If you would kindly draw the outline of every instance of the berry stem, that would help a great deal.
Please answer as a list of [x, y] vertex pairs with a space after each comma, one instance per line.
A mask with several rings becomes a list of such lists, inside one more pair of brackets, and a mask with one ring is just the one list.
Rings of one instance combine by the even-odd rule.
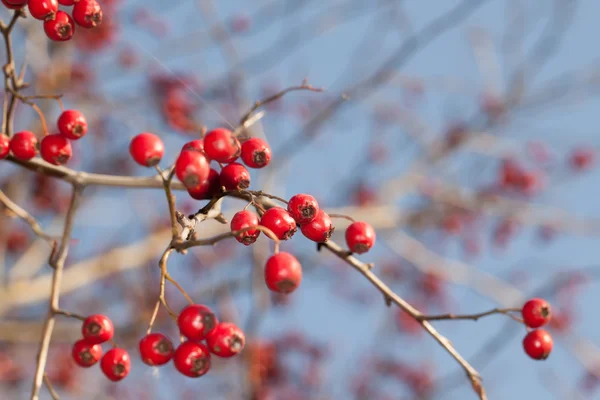
[[62, 315], [68, 317], [73, 318], [83, 321], [87, 320], [86, 319], [86, 317], [64, 310], [60, 309], [56, 309], [58, 310], [54, 310], [54, 314], [57, 315]]
[[167, 199], [170, 217], [172, 238], [176, 238], [178, 234], [176, 213], [175, 206], [175, 197], [172, 193], [171, 186], [171, 182], [174, 175], [174, 169], [171, 169], [168, 174], [167, 178], [161, 168], [157, 164], [155, 167], [162, 180], [164, 189]]
[[49, 393], [53, 400], [60, 400], [60, 398], [58, 394], [53, 387], [47, 373], [44, 373], [43, 380], [44, 383]]
[[329, 214], [328, 213], [329, 217], [334, 218], [344, 219], [348, 220], [352, 222], [357, 222], [351, 217], [346, 215], [340, 214]]
[[522, 311], [518, 308], [508, 308], [502, 309], [498, 308], [494, 308], [494, 309], [484, 312], [474, 314], [458, 315], [450, 313], [446, 314], [434, 315], [422, 315], [415, 319], [421, 321], [444, 320], [471, 320], [476, 321], [480, 318], [496, 314], [503, 314], [519, 322], [523, 321], [509, 313]]

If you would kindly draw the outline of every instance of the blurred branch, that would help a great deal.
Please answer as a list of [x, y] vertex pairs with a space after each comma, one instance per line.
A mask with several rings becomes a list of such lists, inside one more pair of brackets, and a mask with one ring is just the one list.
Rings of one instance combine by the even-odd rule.
[[52, 244], [59, 238], [53, 237], [43, 231], [43, 229], [36, 219], [33, 217], [25, 210], [11, 200], [5, 193], [0, 190], [0, 201], [9, 211], [29, 224], [34, 233], [41, 238]]

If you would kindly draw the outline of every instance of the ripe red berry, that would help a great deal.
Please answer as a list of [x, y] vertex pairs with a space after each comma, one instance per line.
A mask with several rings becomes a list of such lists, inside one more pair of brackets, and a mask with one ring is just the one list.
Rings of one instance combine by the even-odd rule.
[[74, 343], [72, 350], [72, 356], [75, 362], [80, 366], [86, 368], [90, 367], [95, 364], [99, 361], [102, 355], [102, 347], [98, 344], [92, 344], [88, 343], [85, 339], [81, 339]]
[[364, 222], [353, 222], [347, 229], [345, 235], [347, 245], [351, 252], [359, 254], [362, 254], [370, 250], [374, 244], [376, 239], [376, 235], [372, 226]]
[[96, 0], [80, 0], [79, 2], [75, 3], [72, 11], [73, 17], [77, 24], [85, 28], [92, 28], [97, 26], [101, 24], [103, 15], [102, 10], [100, 6]]
[[260, 223], [263, 226], [271, 230], [279, 240], [288, 240], [294, 235], [297, 229], [296, 222], [286, 210], [280, 207], [273, 207], [266, 211], [261, 218]]
[[67, 138], [60, 134], [51, 134], [53, 135], [48, 135], [43, 138], [40, 144], [40, 152], [43, 159], [49, 163], [56, 165], [65, 165], [72, 156], [72, 149], [70, 141]]
[[164, 153], [164, 145], [160, 137], [151, 133], [145, 132], [137, 135], [130, 141], [129, 151], [134, 161], [140, 165], [147, 167], [152, 167], [158, 164], [161, 160]]
[[4, 5], [5, 6], [10, 9], [14, 10], [22, 8], [27, 4], [28, 0], [10, 0], [12, 1], [5, 0], [1, 0]]
[[[86, 120], [84, 116], [80, 111], [76, 110], [66, 110], [62, 112], [57, 121], [57, 125], [60, 133], [66, 137], [71, 140], [78, 140], [86, 134], [88, 129], [88, 125]], [[63, 12], [61, 10], [57, 15], [57, 20], [59, 15], [59, 14]]]
[[215, 327], [218, 322], [216, 317], [210, 308], [199, 304], [192, 304], [194, 305], [189, 305], [182, 310], [178, 317], [177, 323], [182, 335], [193, 341], [202, 341], [210, 331]]
[[221, 186], [219, 173], [215, 170], [211, 168], [209, 172], [208, 178], [197, 187], [187, 188], [189, 195], [193, 198], [197, 200], [202, 200], [209, 199], [219, 194]]
[[271, 149], [265, 141], [259, 138], [251, 138], [242, 143], [241, 154], [241, 158], [246, 165], [251, 168], [262, 168], [268, 165], [271, 159]]
[[524, 323], [528, 326], [532, 328], [537, 328], [541, 327], [545, 325], [550, 321], [551, 317], [551, 308], [549, 304], [543, 299], [539, 298], [533, 298], [528, 301], [523, 305], [522, 310], [522, 315]]
[[184, 144], [181, 150], [182, 152], [187, 150], [191, 150], [204, 151], [204, 143], [202, 139], [198, 139], [185, 143], [187, 144]]
[[319, 206], [317, 200], [313, 196], [306, 194], [297, 194], [290, 199], [288, 203], [287, 209], [296, 222], [301, 225], [306, 224], [312, 221], [316, 216], [319, 210]]
[[[237, 231], [259, 225], [259, 219], [257, 215], [251, 211], [247, 210], [243, 210], [236, 213], [231, 220], [230, 225], [231, 231]], [[251, 229], [235, 237], [238, 242], [242, 243], [247, 246], [255, 242], [260, 235], [261, 231], [257, 229]]]
[[29, 0], [28, 4], [28, 8], [30, 13], [33, 18], [40, 20], [44, 20], [48, 18], [53, 16], [58, 10], [58, 4], [57, 0]]
[[194, 378], [204, 375], [209, 371], [211, 364], [211, 358], [209, 348], [203, 344], [190, 341], [186, 341], [178, 346], [174, 354], [173, 361], [176, 368], [183, 375]]
[[333, 227], [330, 216], [322, 210], [319, 210], [315, 218], [309, 223], [301, 225], [301, 231], [303, 235], [309, 239], [318, 243], [326, 242], [331, 236], [335, 228]]
[[91, 344], [100, 344], [112, 339], [114, 332], [114, 327], [112, 321], [104, 315], [100, 314], [92, 315], [86, 318], [82, 326], [82, 333], [85, 340]]
[[302, 278], [302, 269], [300, 263], [292, 254], [285, 252], [280, 252], [270, 257], [267, 261], [264, 272], [266, 285], [272, 291], [279, 293], [288, 294], [292, 292], [300, 285]]
[[530, 332], [524, 337], [523, 342], [523, 346], [525, 351], [532, 359], [539, 360], [543, 360], [547, 358], [551, 352], [553, 347], [553, 340], [550, 334], [546, 331], [542, 329], [538, 329]]
[[55, 41], [66, 41], [70, 40], [73, 36], [75, 31], [75, 25], [73, 20], [71, 16], [67, 13], [63, 11], [59, 10], [54, 16], [49, 18], [45, 20], [43, 24], [44, 30], [48, 38]]
[[22, 131], [13, 135], [10, 141], [10, 148], [13, 154], [17, 159], [26, 161], [32, 159], [37, 153], [37, 148], [38, 140], [34, 133], [30, 131]]
[[193, 150], [189, 150], [187, 151], [182, 151], [179, 156], [175, 164], [175, 173], [179, 180], [183, 183], [186, 188], [193, 189], [197, 189], [204, 181], [208, 180], [210, 172], [210, 167], [209, 162], [203, 152]]
[[150, 333], [140, 340], [139, 345], [139, 350], [142, 361], [147, 365], [156, 366], [164, 365], [172, 359], [174, 351], [172, 342], [164, 335], [160, 333]]
[[69, 6], [73, 6], [75, 4], [76, 0], [58, 0], [58, 2], [60, 5]]
[[121, 348], [112, 348], [101, 358], [101, 369], [108, 379], [115, 382], [121, 380], [127, 376], [130, 370], [131, 361], [128, 352]]
[[239, 156], [241, 149], [239, 142], [232, 132], [224, 128], [217, 128], [207, 133], [204, 139], [204, 149], [208, 158], [222, 163], [231, 162], [230, 160]]
[[6, 158], [10, 151], [10, 140], [7, 135], [1, 134], [0, 135], [0, 159]]
[[249, 171], [241, 164], [237, 163], [233, 163], [225, 166], [221, 171], [220, 176], [220, 180], [221, 186], [224, 186], [226, 190], [238, 190], [247, 189], [250, 185], [250, 176]]
[[211, 352], [219, 357], [228, 358], [234, 356], [242, 351], [245, 345], [245, 336], [241, 329], [232, 323], [224, 322], [218, 324], [209, 334], [207, 337], [207, 344]]

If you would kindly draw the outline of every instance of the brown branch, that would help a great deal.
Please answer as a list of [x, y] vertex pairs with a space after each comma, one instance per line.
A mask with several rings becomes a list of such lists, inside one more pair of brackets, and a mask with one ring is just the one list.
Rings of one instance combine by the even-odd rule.
[[522, 310], [518, 308], [509, 308], [505, 309], [495, 308], [488, 311], [475, 314], [460, 315], [452, 314], [452, 313], [436, 315], [423, 315], [417, 318], [417, 320], [422, 321], [445, 320], [471, 320], [476, 321], [480, 318], [496, 314], [503, 314], [508, 316], [518, 321], [518, 322], [522, 322], [519, 318], [509, 314], [515, 312], [519, 312]]
[[53, 244], [59, 239], [44, 232], [43, 229], [37, 220], [33, 217], [25, 210], [11, 200], [4, 192], [0, 190], [0, 202], [11, 212], [18, 217], [26, 222], [31, 228], [36, 235], [52, 244]]
[[44, 383], [48, 390], [53, 400], [60, 400], [60, 398], [58, 394], [54, 389], [46, 373], [44, 373], [43, 379]]
[[173, 168], [166, 178], [163, 172], [158, 165], [155, 167], [162, 181], [167, 200], [170, 218], [172, 238], [175, 239], [178, 234], [177, 224], [178, 226], [178, 219], [176, 215], [175, 202], [175, 198], [171, 190], [171, 186], [173, 175]]
[[55, 316], [56, 315], [62, 315], [71, 318], [77, 319], [83, 321], [87, 318], [85, 317], [65, 310], [59, 309], [58, 309], [54, 311]]

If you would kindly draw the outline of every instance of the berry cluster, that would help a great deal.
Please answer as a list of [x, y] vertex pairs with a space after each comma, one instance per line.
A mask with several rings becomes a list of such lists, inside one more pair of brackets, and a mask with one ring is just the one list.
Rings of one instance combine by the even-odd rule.
[[[27, 4], [30, 15], [34, 18], [43, 21], [44, 30], [48, 38], [55, 41], [65, 41], [69, 40], [73, 37], [75, 30], [75, 24], [85, 28], [93, 28], [101, 24], [103, 15], [101, 7], [96, 0], [1, 0], [4, 5], [10, 9], [17, 10], [22, 8]], [[71, 14], [59, 9], [59, 4], [65, 6], [73, 6]]]
[[62, 112], [57, 121], [58, 133], [46, 135], [38, 144], [38, 139], [34, 133], [30, 131], [23, 131], [15, 133], [10, 139], [5, 135], [0, 135], [0, 159], [5, 158], [11, 150], [14, 157], [23, 161], [27, 161], [33, 158], [40, 152], [41, 156], [45, 161], [54, 165], [65, 165], [72, 156], [72, 149], [70, 141], [77, 140], [84, 136], [87, 133], [88, 125], [85, 118], [82, 113], [76, 110], [66, 110]]
[[523, 340], [523, 346], [526, 353], [532, 358], [538, 360], [543, 360], [547, 358], [551, 352], [553, 347], [553, 340], [551, 335], [544, 329], [537, 329], [549, 323], [551, 319], [551, 310], [550, 306], [544, 299], [538, 298], [533, 298], [526, 302], [522, 308], [522, 313], [523, 321], [527, 327], [535, 329], [527, 334]]

